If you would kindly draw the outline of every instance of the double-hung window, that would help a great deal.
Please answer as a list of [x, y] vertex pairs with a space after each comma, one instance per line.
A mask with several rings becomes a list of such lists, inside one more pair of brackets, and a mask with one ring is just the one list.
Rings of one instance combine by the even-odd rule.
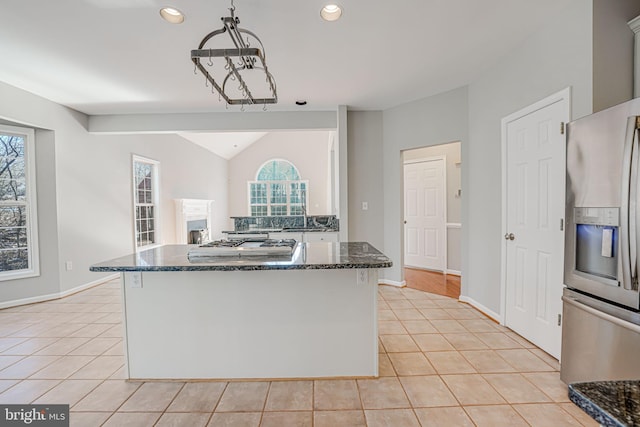
[[281, 159], [272, 159], [261, 166], [256, 175], [256, 180], [248, 182], [249, 204], [249, 212], [251, 216], [275, 216], [302, 215], [306, 213], [308, 187], [308, 181], [300, 179], [298, 171], [292, 163]]
[[39, 272], [36, 195], [34, 131], [30, 129], [5, 126], [0, 125], [0, 280], [6, 280], [37, 276]]
[[133, 156], [133, 183], [134, 205], [135, 240], [137, 250], [155, 245], [159, 243], [159, 215], [158, 202], [159, 162], [149, 159], [137, 156]]

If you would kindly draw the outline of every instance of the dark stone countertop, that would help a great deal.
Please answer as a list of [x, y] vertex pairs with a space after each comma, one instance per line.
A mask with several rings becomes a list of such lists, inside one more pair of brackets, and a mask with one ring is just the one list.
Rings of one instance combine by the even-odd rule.
[[640, 426], [640, 380], [621, 380], [617, 381], [598, 381], [569, 384], [569, 399], [604, 427]]
[[340, 230], [329, 228], [316, 228], [309, 227], [305, 228], [257, 228], [242, 230], [225, 230], [221, 233], [228, 234], [255, 234], [281, 232], [337, 232]]
[[271, 270], [333, 269], [387, 268], [392, 266], [391, 260], [367, 242], [314, 242], [312, 243], [299, 243], [292, 256], [285, 256], [219, 257], [204, 257], [190, 261], [188, 257], [188, 250], [197, 245], [166, 245], [96, 264], [90, 267], [90, 271], [99, 272], [146, 271], [238, 271]]

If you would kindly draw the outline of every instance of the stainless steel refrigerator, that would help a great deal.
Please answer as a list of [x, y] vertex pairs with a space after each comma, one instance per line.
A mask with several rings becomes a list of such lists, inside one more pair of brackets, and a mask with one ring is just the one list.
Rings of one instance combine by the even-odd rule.
[[639, 139], [640, 117], [640, 98], [571, 122], [567, 127], [567, 197], [565, 219], [565, 255], [561, 367], [561, 379], [566, 383], [581, 381], [620, 379], [640, 379], [640, 302], [638, 288], [638, 259], [640, 255], [640, 150]]

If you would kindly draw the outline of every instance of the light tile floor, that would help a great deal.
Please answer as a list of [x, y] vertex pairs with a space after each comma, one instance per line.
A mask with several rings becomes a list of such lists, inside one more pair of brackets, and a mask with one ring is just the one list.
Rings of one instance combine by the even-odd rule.
[[118, 280], [107, 283], [59, 300], [0, 310], [0, 403], [70, 403], [72, 426], [295, 426], [336, 427], [377, 426], [597, 426], [595, 422], [568, 400], [566, 386], [560, 381], [557, 361], [511, 331], [496, 324], [471, 307], [450, 298], [405, 288], [379, 286], [379, 345], [380, 379], [228, 382], [127, 382], [123, 380], [123, 356], [120, 291]]

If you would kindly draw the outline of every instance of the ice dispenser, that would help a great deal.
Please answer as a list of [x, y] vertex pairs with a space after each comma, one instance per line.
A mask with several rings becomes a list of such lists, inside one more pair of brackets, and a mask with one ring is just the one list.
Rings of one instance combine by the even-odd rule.
[[604, 283], [618, 287], [618, 245], [619, 223], [619, 208], [575, 207], [574, 214], [576, 229], [576, 262], [575, 269], [577, 273], [587, 274]]

